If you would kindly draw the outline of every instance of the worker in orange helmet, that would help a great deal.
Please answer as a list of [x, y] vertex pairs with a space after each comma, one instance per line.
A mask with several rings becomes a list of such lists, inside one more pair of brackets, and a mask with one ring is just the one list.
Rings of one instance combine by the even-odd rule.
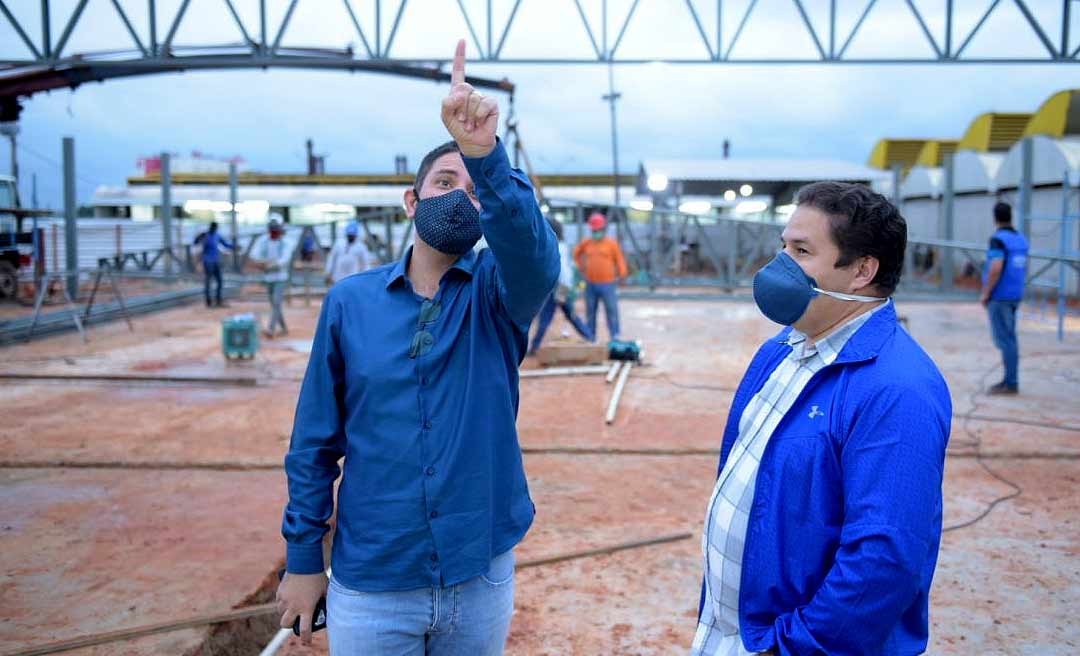
[[589, 217], [588, 223], [592, 236], [581, 241], [574, 249], [574, 259], [586, 282], [586, 313], [588, 326], [595, 342], [597, 335], [597, 311], [599, 302], [603, 302], [610, 339], [615, 340], [619, 338], [620, 331], [617, 298], [617, 283], [629, 274], [621, 247], [616, 240], [606, 236], [607, 220], [603, 213], [596, 212]]

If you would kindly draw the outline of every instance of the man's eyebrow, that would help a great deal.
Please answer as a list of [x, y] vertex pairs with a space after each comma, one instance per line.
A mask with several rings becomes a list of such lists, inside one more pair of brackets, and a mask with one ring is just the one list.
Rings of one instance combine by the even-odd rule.
[[435, 172], [436, 175], [451, 175], [457, 177], [459, 173], [453, 169], [440, 169]]

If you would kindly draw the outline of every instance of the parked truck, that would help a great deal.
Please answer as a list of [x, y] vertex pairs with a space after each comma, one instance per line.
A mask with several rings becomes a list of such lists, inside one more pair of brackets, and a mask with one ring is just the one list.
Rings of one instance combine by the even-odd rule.
[[41, 273], [44, 262], [44, 242], [42, 237], [43, 231], [39, 230], [36, 241], [32, 228], [24, 226], [25, 219], [34, 217], [50, 215], [49, 211], [21, 208], [16, 191], [16, 179], [10, 176], [0, 175], [0, 299], [17, 299], [19, 290], [19, 275], [21, 271], [33, 270], [37, 273]]

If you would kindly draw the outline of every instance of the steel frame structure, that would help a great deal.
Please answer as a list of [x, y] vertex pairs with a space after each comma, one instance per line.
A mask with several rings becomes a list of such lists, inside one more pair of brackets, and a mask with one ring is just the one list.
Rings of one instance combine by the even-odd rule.
[[[957, 0], [944, 0], [943, 11], [932, 14], [920, 9], [914, 0], [903, 0], [933, 55], [929, 57], [905, 52], [879, 57], [852, 57], [847, 52], [869, 16], [882, 4], [882, 0], [862, 0], [858, 14], [837, 7], [837, 0], [828, 0], [827, 11], [812, 12], [807, 0], [791, 0], [814, 49], [813, 57], [796, 56], [787, 51], [774, 58], [743, 58], [732, 55], [749, 23], [763, 20], [763, 9], [754, 14], [760, 0], [751, 0], [734, 15], [737, 27], [731, 39], [724, 41], [725, 4], [730, 11], [734, 0], [667, 0], [671, 17], [692, 22], [700, 40], [700, 56], [683, 58], [622, 56], [619, 50], [643, 0], [633, 0], [622, 16], [609, 15], [608, 0], [575, 0], [560, 7], [544, 6], [551, 20], [581, 23], [591, 56], [528, 58], [503, 55], [522, 4], [541, 0], [513, 0], [507, 16], [496, 24], [491, 0], [479, 11], [469, 9], [463, 0], [443, 0], [452, 11], [460, 12], [477, 56], [472, 61], [514, 64], [627, 64], [648, 62], [730, 64], [953, 64], [1080, 63], [1080, 43], [1074, 44], [1070, 34], [1072, 4], [1078, 0], [1043, 0], [1062, 4], [1056, 21], [1041, 20], [1031, 8], [1031, 0], [970, 0], [986, 7], [971, 30], [958, 31], [954, 24]], [[78, 0], [57, 39], [52, 33], [51, 0], [40, 0], [40, 38], [33, 38], [9, 6], [10, 0], [0, 0], [0, 12], [24, 44], [27, 57], [0, 60], [0, 96], [27, 95], [46, 89], [41, 70], [63, 77], [53, 88], [113, 77], [187, 70], [279, 67], [360, 70], [443, 79], [445, 59], [399, 57], [394, 53], [395, 40], [406, 18], [409, 0], [365, 0], [374, 9], [375, 21], [361, 20], [355, 8], [362, 0], [342, 0], [361, 48], [289, 48], [282, 43], [299, 2], [333, 2], [337, 0], [279, 0], [286, 10], [275, 30], [268, 22], [267, 0], [258, 0], [257, 26], [245, 23], [232, 0], [219, 0], [231, 16], [243, 40], [237, 43], [178, 46], [173, 41], [184, 22], [197, 20], [187, 13], [191, 0], [183, 0], [165, 22], [168, 31], [159, 35], [159, 0], [137, 0], [148, 4], [148, 26], [138, 30], [119, 0], [93, 0], [111, 3], [125, 29], [114, 35], [116, 47], [103, 52], [67, 53], [69, 39], [82, 18], [89, 0]], [[1031, 57], [966, 56], [965, 51], [993, 14], [1012, 4], [1025, 19], [1016, 29], [1032, 33], [1045, 51]], [[706, 25], [698, 8], [715, 3], [716, 25]], [[838, 28], [838, 18], [858, 16], [850, 30]], [[601, 13], [600, 25], [589, 19], [585, 4], [595, 11], [598, 2]], [[384, 34], [384, 11], [395, 13], [388, 32]], [[935, 35], [929, 25], [944, 23], [943, 34]], [[565, 30], [567, 39], [574, 38], [574, 30]], [[820, 19], [816, 28], [812, 13]]]

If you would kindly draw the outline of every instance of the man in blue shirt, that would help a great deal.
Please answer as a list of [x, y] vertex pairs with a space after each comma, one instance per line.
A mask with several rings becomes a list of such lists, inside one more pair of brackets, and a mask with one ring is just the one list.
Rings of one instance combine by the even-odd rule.
[[[455, 53], [450, 94], [443, 102], [442, 119], [453, 139], [424, 157], [413, 188], [404, 193], [406, 211], [416, 227], [415, 245], [398, 262], [352, 275], [331, 288], [324, 301], [298, 403], [289, 453], [284, 461], [290, 491], [282, 531], [287, 543], [287, 573], [277, 593], [282, 627], [299, 617], [303, 642], [310, 642], [312, 611], [325, 591], [330, 649], [335, 655], [462, 654], [478, 656], [501, 654], [513, 609], [513, 547], [523, 538], [534, 517], [515, 428], [518, 399], [518, 367], [525, 354], [530, 323], [559, 277], [559, 257], [554, 235], [541, 214], [527, 176], [512, 167], [496, 134], [499, 107], [464, 81], [464, 40]], [[334, 508], [333, 487], [342, 457], [344, 470], [337, 494], [337, 515], [329, 589], [321, 544]], [[482, 232], [490, 248], [473, 252]]]
[[987, 393], [997, 395], [1018, 395], [1018, 371], [1019, 351], [1016, 332], [1016, 317], [1019, 304], [1023, 297], [1027, 268], [1028, 240], [1013, 228], [1011, 206], [999, 201], [993, 208], [996, 230], [990, 240], [983, 277], [980, 301], [989, 313], [992, 336], [996, 346], [1001, 351], [1004, 365], [1004, 379], [990, 388]]
[[692, 647], [693, 656], [744, 656], [748, 654], [908, 656], [924, 652], [928, 636], [928, 599], [941, 536], [943, 464], [951, 420], [951, 397], [937, 366], [899, 324], [890, 297], [899, 282], [906, 241], [906, 224], [896, 208], [885, 198], [860, 185], [822, 181], [801, 189], [796, 209], [782, 235], [783, 250], [754, 277], [754, 298], [764, 315], [787, 327], [758, 350], [736, 392], [723, 436], [718, 477], [707, 511], [703, 541], [705, 572], [698, 629]]
[[211, 308], [212, 304], [210, 289], [211, 278], [216, 282], [216, 287], [214, 300], [219, 307], [223, 307], [222, 294], [222, 274], [220, 264], [220, 248], [223, 247], [230, 250], [235, 250], [235, 245], [222, 237], [218, 232], [218, 222], [211, 222], [208, 231], [199, 235], [194, 242], [202, 245], [202, 262], [204, 270], [204, 293], [206, 306]]

